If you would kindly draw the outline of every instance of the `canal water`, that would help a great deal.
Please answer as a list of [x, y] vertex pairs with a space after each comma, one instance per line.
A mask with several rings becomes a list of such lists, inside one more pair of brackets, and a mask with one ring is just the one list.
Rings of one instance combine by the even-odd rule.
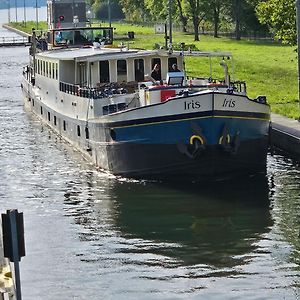
[[28, 48], [22, 47], [0, 48], [0, 202], [1, 212], [14, 208], [24, 212], [25, 226], [26, 256], [20, 261], [23, 300], [84, 299], [285, 299], [300, 299], [300, 245], [299, 241], [300, 219], [300, 169], [298, 164], [277, 154], [268, 157], [267, 176], [202, 185], [197, 184], [177, 185], [155, 182], [125, 180], [98, 171], [39, 121], [24, 111], [20, 87], [22, 67], [27, 63]]

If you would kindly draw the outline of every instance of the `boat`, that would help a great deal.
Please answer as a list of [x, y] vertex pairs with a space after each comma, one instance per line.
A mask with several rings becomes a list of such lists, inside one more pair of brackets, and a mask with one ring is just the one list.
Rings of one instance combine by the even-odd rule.
[[[99, 168], [124, 177], [163, 180], [187, 180], [192, 181], [221, 179], [242, 174], [253, 174], [265, 172], [269, 138], [270, 116], [270, 108], [264, 95], [252, 99], [247, 96], [246, 82], [232, 80], [228, 65], [232, 60], [231, 53], [193, 51], [185, 48], [175, 50], [171, 48], [154, 50], [132, 49], [125, 45], [113, 45], [113, 28], [87, 25], [77, 16], [55, 15], [55, 5], [64, 5], [51, 0], [47, 5], [52, 5], [52, 9], [48, 10], [54, 14], [43, 44], [33, 31], [29, 65], [24, 68], [22, 86], [25, 106], [71, 145], [82, 152], [85, 157]], [[217, 57], [223, 70], [222, 79], [212, 79], [212, 74], [205, 75], [188, 76], [186, 70], [187, 57], [212, 60]], [[160, 65], [158, 81], [150, 75], [154, 65]], [[175, 73], [171, 67], [175, 64], [179, 67]]]

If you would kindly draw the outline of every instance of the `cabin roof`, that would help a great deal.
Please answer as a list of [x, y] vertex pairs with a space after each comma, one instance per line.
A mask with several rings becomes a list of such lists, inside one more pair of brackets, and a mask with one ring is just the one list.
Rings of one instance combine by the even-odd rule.
[[82, 47], [83, 48], [75, 48], [59, 49], [42, 52], [38, 53], [37, 56], [38, 57], [60, 60], [74, 60], [81, 61], [101, 59], [102, 55], [104, 60], [115, 58], [115, 59], [122, 58], [122, 59], [127, 58], [141, 56], [147, 56], [154, 55], [158, 52], [154, 50], [144, 50], [130, 49], [130, 50], [118, 48], [98, 48], [90, 47], [86, 48]]
[[36, 57], [41, 57], [50, 59], [61, 60], [91, 61], [104, 59], [102, 60], [117, 59], [136, 58], [140, 57], [153, 56], [157, 55], [162, 56], [185, 56], [208, 57], [232, 57], [231, 53], [227, 52], [199, 52], [201, 51], [188, 52], [174, 51], [170, 53], [164, 50], [144, 50], [136, 49], [116, 48], [109, 48], [103, 47], [99, 48], [89, 47], [85, 48], [84, 47], [80, 48], [73, 48], [57, 49], [38, 53]]

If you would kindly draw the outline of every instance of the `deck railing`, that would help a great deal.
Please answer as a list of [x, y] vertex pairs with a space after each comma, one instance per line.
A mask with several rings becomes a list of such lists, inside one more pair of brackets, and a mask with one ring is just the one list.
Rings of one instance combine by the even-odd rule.
[[72, 84], [61, 82], [59, 84], [59, 90], [66, 93], [85, 98], [90, 98], [95, 99], [102, 98], [104, 97], [103, 93], [94, 88], [82, 87], [81, 86]]

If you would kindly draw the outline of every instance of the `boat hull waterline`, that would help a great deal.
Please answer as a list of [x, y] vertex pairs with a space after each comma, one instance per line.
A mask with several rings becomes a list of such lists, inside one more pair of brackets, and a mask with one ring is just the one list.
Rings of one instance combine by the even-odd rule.
[[[266, 171], [266, 161], [268, 146], [269, 122], [269, 108], [264, 104], [251, 100], [245, 96], [235, 95], [229, 95], [225, 93], [208, 91], [192, 97], [174, 97], [162, 103], [138, 108], [130, 109], [93, 119], [86, 120], [73, 118], [48, 106], [36, 95], [28, 82], [23, 82], [22, 86], [26, 101], [26, 106], [62, 137], [79, 150], [98, 167], [117, 175], [134, 178], [195, 181], [227, 178], [243, 174], [248, 175]], [[64, 128], [64, 124], [68, 124], [68, 129]]]

